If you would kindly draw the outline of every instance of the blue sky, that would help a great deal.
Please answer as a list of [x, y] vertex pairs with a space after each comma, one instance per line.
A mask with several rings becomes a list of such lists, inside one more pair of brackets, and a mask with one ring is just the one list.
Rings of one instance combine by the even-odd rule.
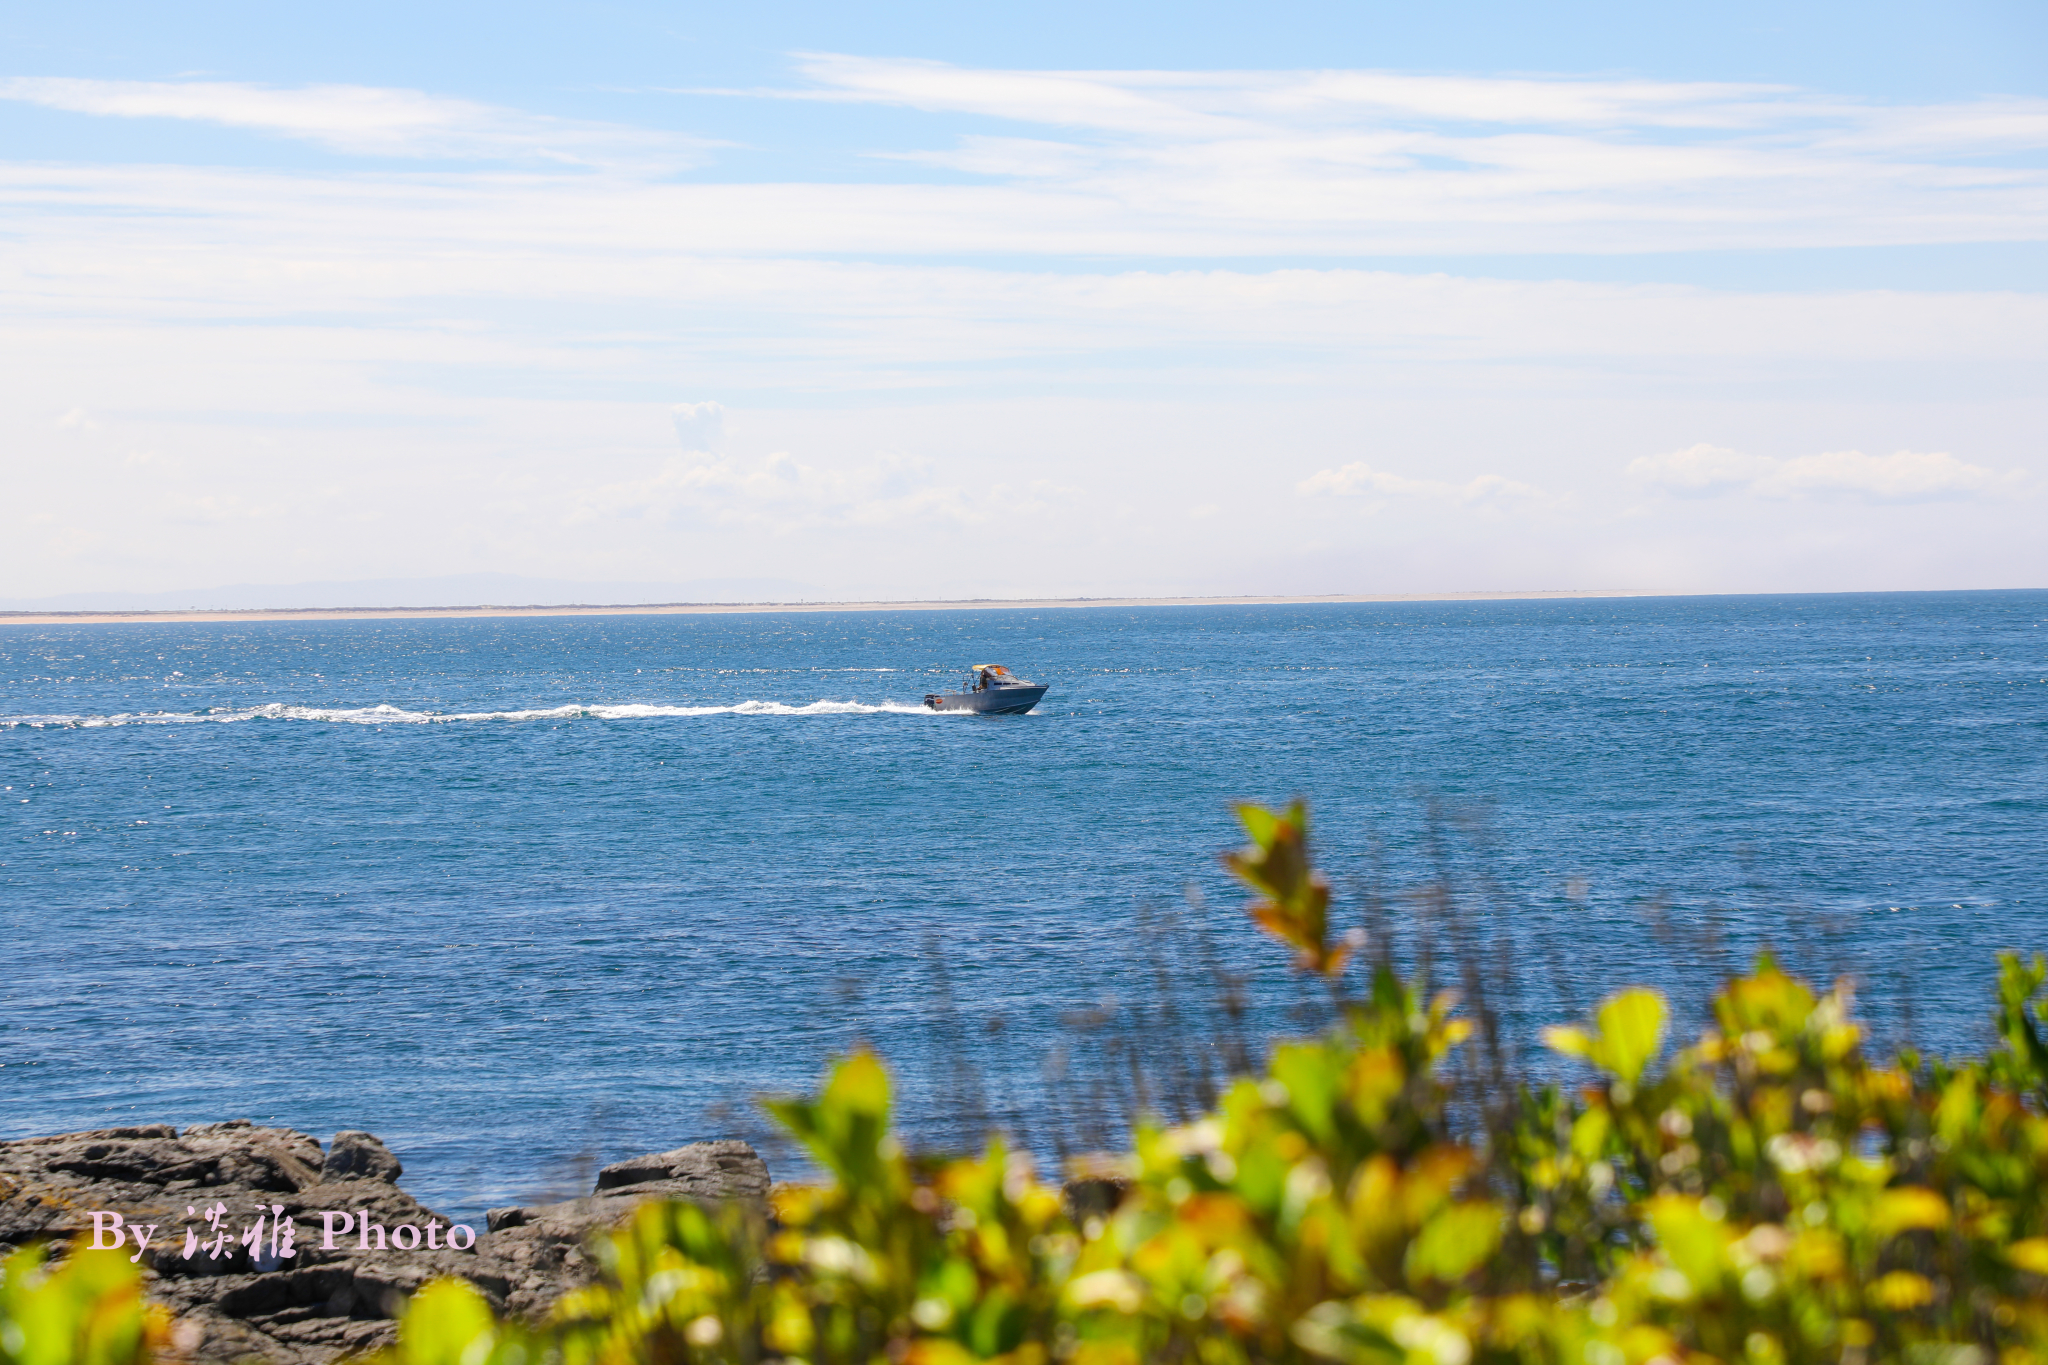
[[15, 6], [0, 33], [27, 72], [152, 79], [190, 70], [284, 83], [338, 81], [447, 88], [504, 103], [549, 98], [549, 113], [620, 116], [624, 106], [604, 104], [601, 90], [676, 82], [778, 81], [793, 50], [924, 56], [968, 65], [1053, 68], [1350, 68], [1574, 74], [1626, 73], [1663, 80], [1772, 81], [1902, 101], [2048, 92], [2048, 14], [2027, 0], [1783, 4], [1740, 0], [1713, 6], [1565, 3], [1548, 5], [1280, 4], [1269, 5], [1043, 3], [1028, 7], [758, 3], [745, 6], [489, 3], [423, 5], [374, 0], [342, 7], [193, 3], [175, 7], [85, 2], [66, 6]]
[[848, 596], [1615, 588], [1723, 591], [2040, 585], [2048, 257], [2048, 8], [1968, 5], [1106, 7], [474, 5], [16, 7], [0, 19], [0, 258], [12, 498], [0, 514], [0, 596], [490, 572], [647, 583], [772, 575]]

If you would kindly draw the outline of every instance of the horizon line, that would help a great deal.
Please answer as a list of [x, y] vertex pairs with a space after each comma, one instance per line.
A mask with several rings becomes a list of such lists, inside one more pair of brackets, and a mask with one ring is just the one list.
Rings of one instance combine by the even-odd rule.
[[146, 609], [0, 610], [0, 624], [76, 624], [165, 623], [231, 620], [256, 621], [310, 621], [348, 619], [411, 619], [607, 615], [716, 614], [791, 612], [932, 611], [990, 609], [1063, 609], [1097, 607], [1333, 604], [1416, 601], [1621, 598], [1704, 594], [1642, 589], [1564, 589], [1387, 594], [1283, 594], [925, 599], [871, 599], [722, 602], [503, 604], [373, 607], [180, 608]]
[[[1718, 592], [1694, 589], [1561, 589], [1549, 590], [1355, 594], [1271, 594], [1041, 598], [886, 599], [588, 604], [490, 604], [382, 607], [181, 608], [120, 610], [0, 610], [0, 625], [175, 623], [222, 621], [314, 622], [324, 620], [476, 619], [563, 616], [1049, 609], [1137, 607], [1290, 605], [1527, 600], [1583, 600], [1710, 596], [1827, 596], [1869, 593], [1987, 591], [1983, 589], [1864, 589], [1833, 592]], [[1988, 591], [2028, 591], [2020, 588]]]

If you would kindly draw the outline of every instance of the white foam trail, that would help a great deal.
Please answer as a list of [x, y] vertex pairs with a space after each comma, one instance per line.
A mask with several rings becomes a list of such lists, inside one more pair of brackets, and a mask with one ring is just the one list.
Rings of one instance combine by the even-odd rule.
[[649, 704], [569, 705], [543, 709], [448, 713], [406, 710], [388, 705], [359, 708], [323, 708], [273, 704], [245, 709], [217, 708], [203, 712], [145, 712], [104, 715], [36, 715], [0, 716], [0, 727], [67, 727], [90, 728], [131, 725], [216, 724], [258, 720], [301, 721], [367, 725], [582, 719], [629, 720], [727, 715], [804, 717], [811, 716], [882, 714], [932, 716], [969, 714], [960, 712], [936, 712], [920, 705], [821, 700], [800, 707], [772, 701], [751, 700], [728, 706], [669, 706]]

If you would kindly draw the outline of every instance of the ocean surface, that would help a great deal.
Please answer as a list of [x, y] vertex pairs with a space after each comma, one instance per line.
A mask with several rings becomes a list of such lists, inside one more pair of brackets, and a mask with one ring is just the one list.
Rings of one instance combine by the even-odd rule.
[[[1096, 1104], [1088, 1059], [1112, 1067], [1118, 1011], [1197, 1047], [1220, 1028], [1209, 968], [1242, 974], [1255, 1038], [1302, 1018], [1284, 956], [1248, 928], [1217, 853], [1241, 842], [1231, 803], [1307, 797], [1346, 925], [1372, 903], [1377, 933], [1411, 955], [1442, 919], [1413, 889], [1446, 881], [1466, 931], [1516, 983], [1511, 1022], [1524, 1034], [1629, 982], [1657, 983], [1693, 1006], [1727, 967], [1769, 943], [1802, 971], [1854, 974], [1875, 1033], [1945, 1050], [1983, 1047], [1997, 948], [2048, 949], [2048, 592], [1461, 603], [0, 627], [0, 1138], [130, 1123], [252, 1118], [316, 1133], [368, 1128], [399, 1152], [416, 1195], [461, 1215], [586, 1184], [592, 1165], [713, 1135], [761, 1132], [752, 1096], [810, 1086], [830, 1054], [864, 1038], [891, 1060], [913, 1138], [963, 1141], [968, 1102]], [[918, 700], [990, 660], [1052, 687], [1037, 713], [1015, 719], [929, 714]]]

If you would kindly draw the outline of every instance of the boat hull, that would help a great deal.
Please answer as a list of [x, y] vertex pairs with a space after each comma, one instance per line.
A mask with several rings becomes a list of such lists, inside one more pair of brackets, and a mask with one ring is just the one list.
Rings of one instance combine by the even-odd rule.
[[926, 707], [938, 711], [1001, 715], [1022, 714], [1030, 711], [1045, 694], [1047, 686], [1030, 686], [992, 688], [980, 691], [951, 694], [928, 694], [925, 698]]

